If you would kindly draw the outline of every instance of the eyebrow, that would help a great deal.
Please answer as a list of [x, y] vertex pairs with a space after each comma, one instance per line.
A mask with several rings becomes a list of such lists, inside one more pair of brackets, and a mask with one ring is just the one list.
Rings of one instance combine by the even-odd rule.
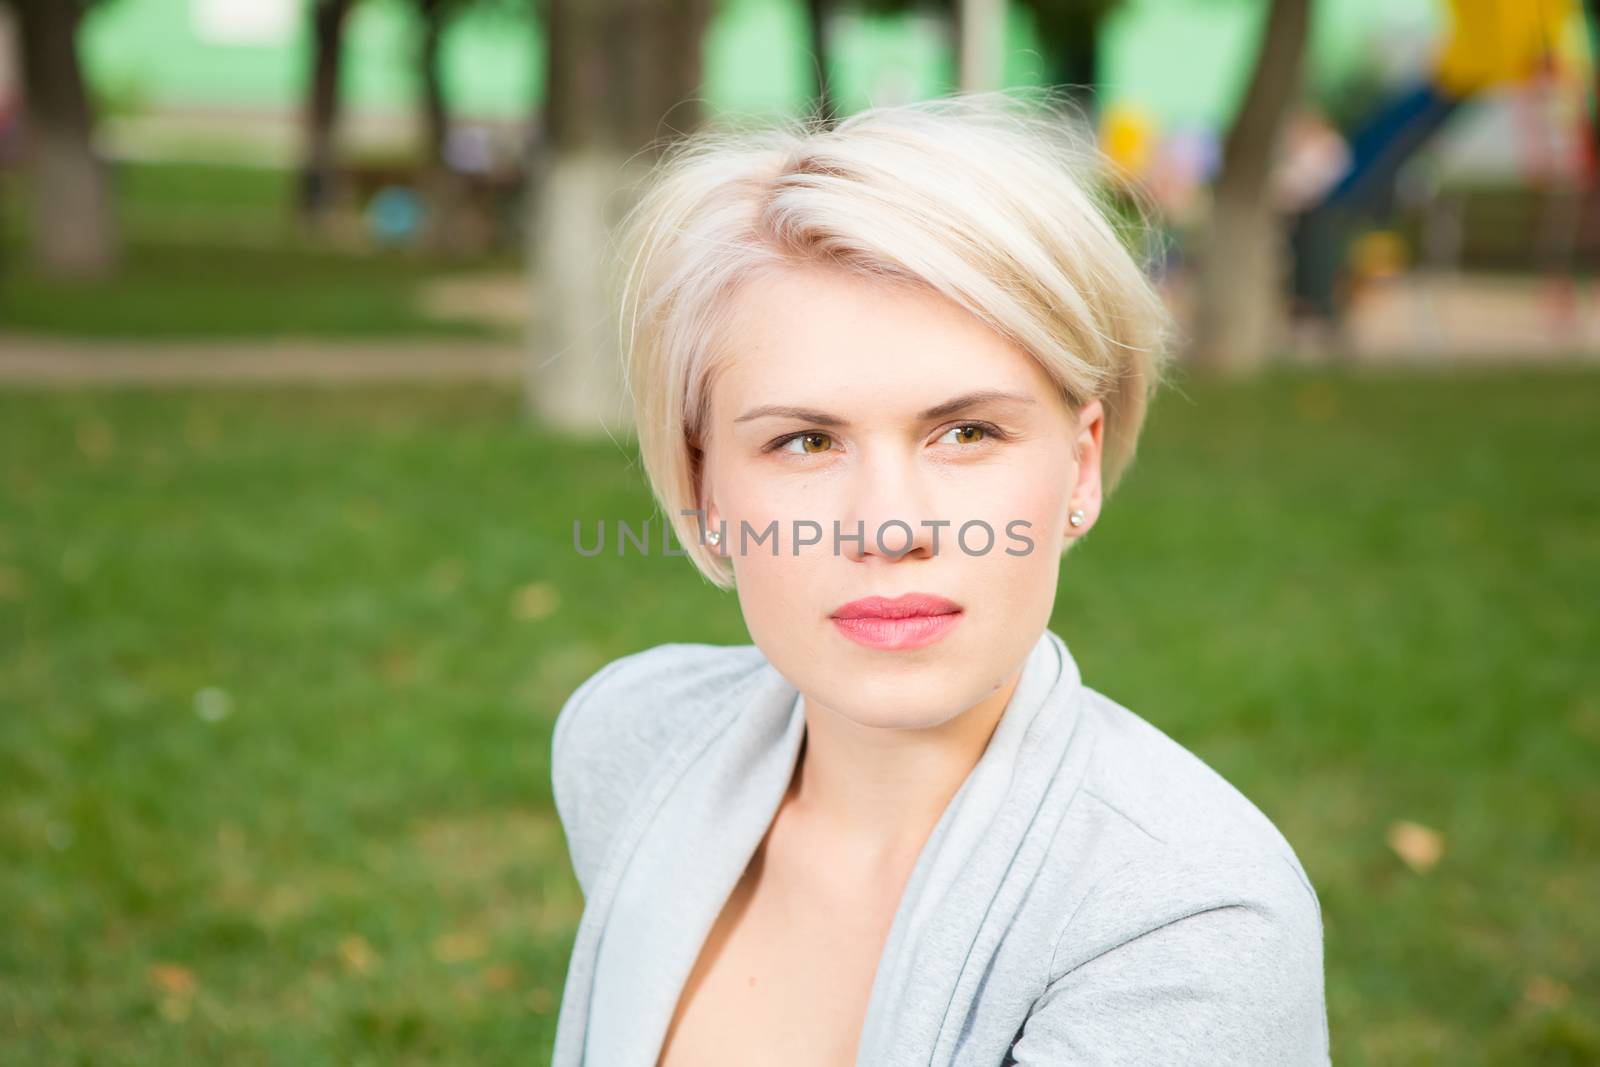
[[[957, 396], [927, 409], [919, 414], [919, 420], [928, 421], [952, 415], [984, 403], [1008, 402], [1032, 405], [1036, 400], [1028, 395], [998, 390], [980, 390]], [[766, 405], [749, 410], [733, 421], [739, 423], [765, 417], [787, 417], [822, 426], [840, 428], [849, 426], [847, 421], [838, 416], [814, 409], [785, 405]]]

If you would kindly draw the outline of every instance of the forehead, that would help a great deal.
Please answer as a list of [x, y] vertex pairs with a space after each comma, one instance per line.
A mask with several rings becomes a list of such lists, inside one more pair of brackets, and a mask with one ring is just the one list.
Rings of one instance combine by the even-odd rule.
[[906, 284], [889, 284], [822, 267], [805, 267], [759, 276], [743, 284], [732, 298], [728, 321], [720, 339], [721, 368], [711, 392], [713, 420], [724, 423], [759, 403], [815, 406], [839, 413], [886, 417], [923, 410], [960, 393], [996, 388], [1045, 398], [1055, 392], [1053, 380], [1027, 352], [942, 295]]

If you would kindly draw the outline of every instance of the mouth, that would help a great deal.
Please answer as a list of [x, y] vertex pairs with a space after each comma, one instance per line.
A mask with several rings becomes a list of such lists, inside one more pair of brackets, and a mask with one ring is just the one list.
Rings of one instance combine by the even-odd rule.
[[965, 617], [961, 606], [943, 597], [917, 593], [891, 599], [871, 597], [851, 602], [835, 610], [830, 617], [836, 629], [846, 637], [867, 647], [880, 650], [901, 650], [923, 647], [941, 640]]

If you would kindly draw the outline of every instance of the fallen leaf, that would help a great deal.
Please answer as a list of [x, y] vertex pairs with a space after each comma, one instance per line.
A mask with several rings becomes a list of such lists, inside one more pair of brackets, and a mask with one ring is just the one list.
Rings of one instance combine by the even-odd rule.
[[483, 980], [488, 987], [495, 990], [504, 990], [513, 986], [519, 977], [516, 969], [508, 965], [498, 964], [486, 969], [483, 975]]
[[548, 617], [555, 612], [559, 605], [559, 593], [551, 583], [541, 581], [527, 584], [516, 591], [513, 598], [513, 613], [517, 618], [527, 621], [537, 621]]
[[179, 964], [164, 963], [150, 965], [148, 972], [151, 981], [165, 994], [182, 997], [192, 995], [196, 984], [193, 972]]
[[1437, 864], [1443, 853], [1443, 837], [1439, 832], [1420, 824], [1405, 820], [1398, 820], [1390, 824], [1386, 837], [1389, 846], [1414, 872], [1425, 873]]
[[1571, 990], [1569, 986], [1546, 975], [1536, 974], [1529, 978], [1524, 986], [1523, 999], [1529, 1006], [1555, 1009], [1563, 1006], [1570, 1000]]
[[379, 961], [378, 956], [366, 939], [359, 935], [348, 935], [339, 942], [338, 949], [339, 957], [346, 970], [360, 974], [366, 974], [375, 968]]
[[433, 944], [434, 957], [442, 963], [451, 963], [480, 958], [487, 950], [487, 941], [481, 933], [468, 931], [445, 934], [436, 939]]

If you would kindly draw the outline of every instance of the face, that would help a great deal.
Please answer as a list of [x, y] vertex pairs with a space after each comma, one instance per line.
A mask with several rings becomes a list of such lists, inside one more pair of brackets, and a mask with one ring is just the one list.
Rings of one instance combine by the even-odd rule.
[[[711, 392], [699, 490], [708, 528], [724, 532], [716, 551], [731, 558], [744, 621], [770, 663], [811, 701], [862, 725], [905, 729], [939, 725], [982, 701], [1011, 680], [1050, 619], [1063, 547], [1092, 526], [1100, 509], [1101, 404], [1094, 400], [1075, 414], [1037, 361], [954, 303], [928, 291], [877, 283], [816, 266], [752, 279], [738, 293]], [[899, 607], [924, 613], [920, 619], [873, 618], [864, 598], [900, 599], [909, 593], [940, 599]], [[1082, 508], [1084, 523], [1069, 525], [1072, 509]]]

